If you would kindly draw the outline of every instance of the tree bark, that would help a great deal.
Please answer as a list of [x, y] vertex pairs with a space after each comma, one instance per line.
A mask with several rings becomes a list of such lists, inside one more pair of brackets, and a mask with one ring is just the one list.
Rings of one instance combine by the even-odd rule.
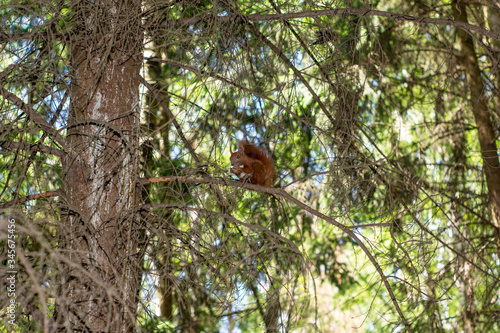
[[[457, 29], [457, 34], [461, 49], [461, 54], [463, 57], [463, 65], [470, 93], [470, 104], [477, 127], [478, 131], [478, 137], [483, 161], [483, 165], [489, 196], [492, 219], [492, 224], [496, 229], [496, 233], [499, 238], [500, 220], [500, 166], [495, 134], [491, 118], [490, 117], [491, 111], [488, 106], [487, 96], [485, 94], [485, 84], [481, 77], [481, 72], [479, 67], [472, 37], [463, 30]], [[454, 0], [452, 2], [453, 15], [456, 21], [467, 23], [467, 16], [466, 5], [462, 2]]]
[[140, 1], [133, 0], [118, 2], [103, 0], [98, 2], [75, 2], [75, 20], [70, 49], [72, 71], [71, 84], [71, 102], [68, 119], [67, 140], [72, 150], [78, 154], [75, 158], [65, 158], [63, 162], [63, 182], [62, 186], [64, 205], [59, 245], [65, 258], [64, 273], [60, 275], [60, 291], [56, 306], [56, 315], [60, 331], [134, 332], [141, 274], [141, 257], [137, 252], [139, 235], [136, 225], [138, 218], [133, 209], [137, 203], [136, 186], [138, 166], [139, 92], [139, 72], [142, 61], [142, 36], [140, 28]]
[[[455, 227], [452, 230], [454, 247], [457, 252], [464, 255], [456, 257], [456, 262], [454, 274], [457, 278], [457, 286], [460, 290], [462, 311], [463, 327], [464, 332], [468, 333], [472, 333], [476, 331], [478, 316], [475, 304], [476, 300], [474, 289], [475, 283], [473, 273], [474, 268], [471, 264], [468, 258], [472, 252], [471, 245], [469, 241], [472, 237], [469, 227], [469, 219], [467, 219], [462, 207], [454, 204], [450, 206], [450, 216]], [[451, 174], [450, 191], [452, 193], [463, 192], [466, 179], [466, 175], [467, 169], [463, 166], [467, 165], [466, 150], [466, 142], [465, 133], [455, 135], [452, 157], [454, 168]]]
[[280, 330], [279, 320], [280, 314], [280, 306], [278, 289], [274, 287], [273, 283], [274, 282], [270, 281], [270, 285], [268, 290], [266, 294], [267, 299], [266, 308], [263, 318], [266, 330], [266, 333], [278, 333]]

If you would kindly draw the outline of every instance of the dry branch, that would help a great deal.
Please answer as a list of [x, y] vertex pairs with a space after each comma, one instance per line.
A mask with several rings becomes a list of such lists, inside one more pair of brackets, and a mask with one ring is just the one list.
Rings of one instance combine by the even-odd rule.
[[[409, 15], [369, 9], [338, 8], [324, 10], [279, 14], [263, 14], [241, 15], [246, 21], [283, 21], [301, 18], [311, 17], [344, 15], [371, 16], [385, 17], [403, 21], [413, 22], [419, 24], [431, 24], [443, 26], [451, 26], [456, 27], [468, 32], [476, 32], [496, 40], [500, 40], [500, 35], [492, 32], [484, 28], [462, 22], [456, 21], [449, 19], [442, 19], [419, 17]], [[230, 22], [236, 19], [232, 16], [220, 16], [208, 18], [199, 16], [191, 18], [167, 21], [157, 25], [148, 26], [146, 30], [153, 30], [160, 27], [167, 27], [185, 25], [192, 25], [209, 20], [215, 20], [219, 22]]]

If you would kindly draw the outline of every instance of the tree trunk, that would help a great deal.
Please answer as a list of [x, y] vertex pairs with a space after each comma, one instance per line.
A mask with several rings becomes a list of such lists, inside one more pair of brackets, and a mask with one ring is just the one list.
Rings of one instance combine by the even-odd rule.
[[[160, 247], [165, 250], [162, 254], [158, 254], [159, 258], [159, 264], [161, 268], [159, 271], [159, 286], [158, 288], [160, 300], [160, 316], [164, 317], [169, 321], [173, 321], [173, 314], [174, 296], [173, 292], [174, 284], [172, 281], [174, 275], [171, 254], [172, 248], [171, 237], [167, 236], [166, 239], [169, 239]], [[168, 220], [172, 223], [172, 218]]]
[[271, 280], [269, 288], [267, 292], [267, 307], [264, 313], [263, 319], [266, 329], [266, 333], [278, 333], [280, 330], [279, 320], [280, 314], [280, 303], [278, 290], [274, 286]]
[[[490, 116], [491, 111], [488, 106], [487, 101], [487, 97], [484, 92], [485, 88], [484, 81], [482, 80], [472, 37], [467, 33], [461, 29], [457, 29], [457, 34], [461, 49], [461, 53], [468, 86], [470, 91], [470, 97], [471, 107], [478, 130], [478, 135], [483, 162], [485, 176], [488, 189], [492, 216], [492, 223], [496, 228], [497, 235], [500, 239], [499, 233], [500, 223], [500, 166], [495, 134]], [[464, 2], [453, 0], [452, 4], [454, 20], [467, 23], [467, 17], [466, 6]]]
[[139, 72], [142, 60], [142, 36], [140, 28], [140, 2], [135, 0], [119, 2], [104, 0], [97, 2], [77, 2], [74, 7], [76, 19], [70, 44], [72, 70], [71, 85], [71, 102], [68, 121], [67, 138], [74, 155], [63, 160], [63, 215], [60, 233], [60, 247], [68, 262], [60, 279], [61, 291], [55, 308], [60, 330], [79, 331], [134, 332], [141, 274], [141, 257], [137, 251], [139, 235], [135, 225], [138, 219], [133, 209], [137, 202], [136, 181], [138, 165], [139, 93]]
[[[466, 216], [461, 206], [452, 204], [449, 210], [452, 224], [456, 227], [452, 228], [454, 249], [464, 256], [457, 256], [456, 262], [454, 274], [457, 278], [457, 286], [460, 290], [462, 311], [463, 327], [464, 332], [469, 333], [475, 332], [478, 318], [475, 304], [476, 300], [474, 290], [473, 266], [468, 258], [472, 252], [471, 245], [468, 240], [472, 238], [469, 227], [470, 220]], [[456, 135], [453, 139], [454, 144], [453, 149], [452, 159], [454, 166], [453, 171], [450, 175], [450, 193], [463, 193], [465, 188], [466, 176], [466, 172], [467, 158], [465, 152], [467, 151], [465, 134], [461, 133]], [[465, 116], [460, 115], [456, 115], [461, 118]]]

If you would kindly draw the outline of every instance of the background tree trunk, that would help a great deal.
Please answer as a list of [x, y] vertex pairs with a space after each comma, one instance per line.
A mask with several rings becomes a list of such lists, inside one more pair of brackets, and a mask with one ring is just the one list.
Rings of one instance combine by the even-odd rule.
[[[460, 43], [464, 69], [470, 94], [470, 103], [478, 131], [478, 138], [479, 140], [490, 201], [492, 218], [492, 223], [497, 229], [497, 240], [500, 239], [498, 231], [500, 227], [500, 166], [497, 146], [496, 145], [496, 137], [490, 117], [491, 110], [489, 110], [485, 93], [485, 86], [478, 63], [473, 41], [472, 36], [460, 29], [457, 29], [457, 35]], [[467, 8], [464, 2], [453, 0], [452, 5], [454, 20], [467, 23]]]

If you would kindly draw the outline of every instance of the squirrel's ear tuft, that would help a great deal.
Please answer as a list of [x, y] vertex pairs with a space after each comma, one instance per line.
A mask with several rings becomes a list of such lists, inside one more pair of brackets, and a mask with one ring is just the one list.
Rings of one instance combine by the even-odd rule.
[[243, 142], [247, 140], [245, 139], [243, 140], [241, 140], [238, 145], [238, 151], [244, 151], [244, 143], [246, 142]]

